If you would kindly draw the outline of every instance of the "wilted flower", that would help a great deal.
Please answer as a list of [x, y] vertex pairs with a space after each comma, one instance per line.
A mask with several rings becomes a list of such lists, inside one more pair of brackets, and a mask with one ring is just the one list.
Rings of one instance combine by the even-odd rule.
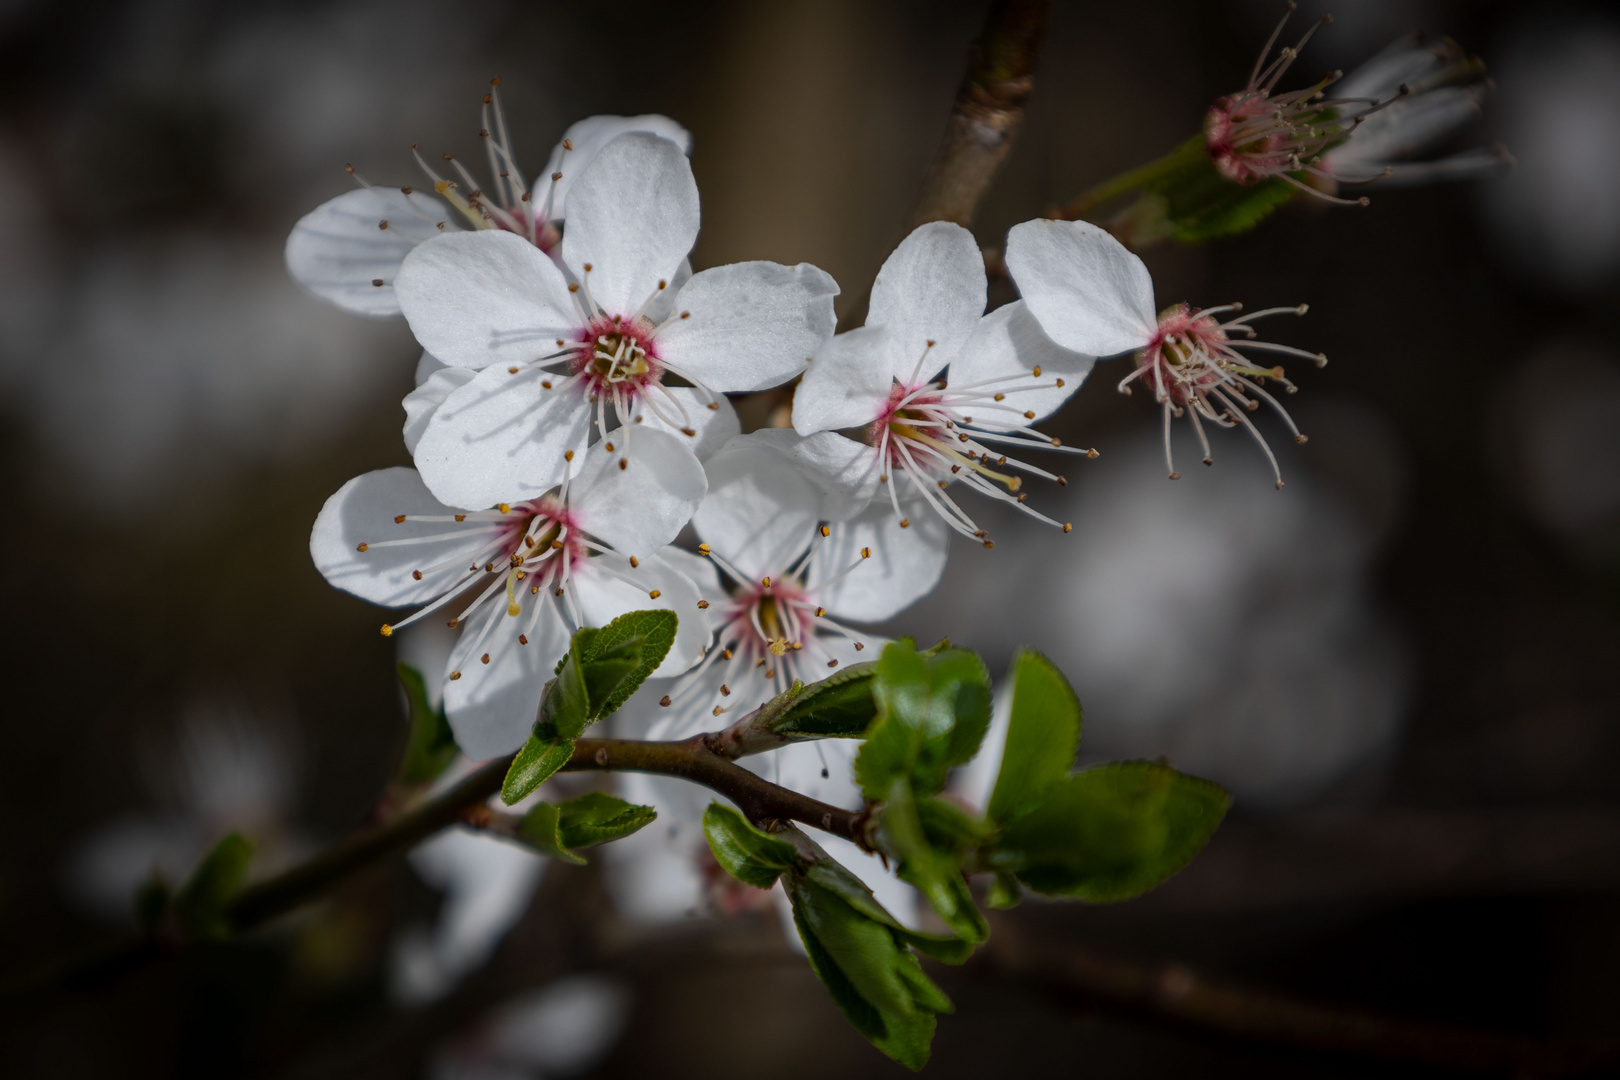
[[663, 607], [680, 613], [676, 642], [658, 671], [675, 675], [696, 662], [709, 635], [696, 587], [662, 552], [695, 510], [706, 488], [701, 466], [664, 431], [644, 431], [648, 451], [632, 465], [599, 447], [585, 453], [577, 476], [566, 476], [559, 488], [534, 499], [468, 512], [438, 502], [411, 468], [380, 469], [353, 479], [328, 500], [314, 527], [310, 546], [316, 565], [332, 584], [383, 606], [421, 606], [411, 617], [383, 628], [386, 635], [433, 612], [451, 611], [450, 623], [462, 631], [446, 667], [445, 709], [459, 746], [472, 758], [486, 758], [517, 749], [534, 723], [544, 683], [579, 625], [603, 625], [626, 611]]
[[543, 251], [552, 252], [560, 237], [559, 225], [566, 215], [566, 196], [575, 176], [610, 139], [627, 132], [645, 132], [664, 137], [689, 154], [692, 136], [676, 122], [660, 115], [591, 117], [573, 124], [551, 153], [546, 170], [530, 189], [517, 165], [501, 103], [498, 78], [484, 99], [481, 136], [487, 152], [491, 183], [483, 184], [455, 157], [444, 153], [442, 169], [460, 180], [445, 177], [427, 163], [416, 146], [411, 147], [431, 190], [372, 186], [350, 166], [346, 167], [362, 187], [333, 198], [306, 215], [295, 225], [286, 243], [285, 258], [291, 276], [317, 296], [348, 312], [382, 318], [401, 312], [393, 287], [403, 260], [418, 243], [446, 232], [498, 229], [521, 235]]
[[593, 417], [602, 437], [615, 425], [625, 428], [624, 444], [635, 445], [635, 420], [648, 414], [695, 440], [697, 431], [686, 405], [662, 384], [667, 373], [693, 383], [714, 410], [718, 392], [763, 390], [796, 375], [833, 330], [836, 283], [810, 264], [740, 263], [705, 270], [674, 290], [671, 285], [698, 233], [698, 194], [688, 161], [673, 143], [652, 135], [634, 133], [618, 136], [601, 150], [570, 191], [569, 225], [560, 250], [570, 278], [534, 246], [512, 233], [493, 230], [442, 236], [418, 246], [406, 259], [396, 286], [403, 311], [423, 348], [448, 365], [478, 370], [477, 376], [451, 391], [426, 422], [414, 455], [424, 480], [441, 500], [463, 506], [535, 496], [561, 481], [566, 451], [584, 446]]
[[1242, 309], [1238, 303], [1204, 310], [1177, 303], [1155, 316], [1152, 280], [1143, 262], [1104, 230], [1086, 222], [1037, 220], [1019, 224], [1009, 231], [1006, 260], [1034, 316], [1051, 339], [1071, 349], [1099, 356], [1135, 352], [1136, 368], [1118, 384], [1124, 394], [1136, 380], [1149, 386], [1162, 409], [1166, 463], [1170, 478], [1178, 479], [1170, 449], [1170, 419], [1187, 416], [1202, 442], [1205, 464], [1212, 464], [1204, 421], [1226, 428], [1242, 426], [1253, 436], [1271, 462], [1279, 489], [1283, 484], [1274, 454], [1246, 413], [1258, 409], [1261, 400], [1272, 406], [1300, 443], [1305, 441], [1282, 406], [1262, 384], [1269, 380], [1293, 392], [1281, 367], [1260, 367], [1238, 350], [1251, 349], [1301, 356], [1323, 366], [1327, 357], [1288, 346], [1253, 340], [1252, 319], [1279, 313], [1305, 314], [1306, 306], [1270, 308], [1219, 323], [1216, 316]]
[[[918, 227], [888, 258], [874, 283], [866, 326], [834, 337], [817, 356], [796, 391], [793, 408], [794, 428], [803, 435], [847, 429], [861, 429], [867, 469], [875, 475], [903, 529], [911, 524], [901, 500], [933, 510], [954, 529], [991, 545], [984, 532], [946, 491], [953, 480], [995, 499], [1013, 503], [1048, 524], [1061, 524], [1025, 506], [1020, 472], [1065, 482], [1062, 477], [1003, 454], [1005, 447], [1051, 450], [1062, 444], [1028, 425], [1058, 408], [1081, 383], [1093, 361], [1053, 345], [1019, 302], [982, 317], [987, 287], [982, 254], [966, 228], [940, 221]], [[949, 380], [937, 378], [949, 365]]]

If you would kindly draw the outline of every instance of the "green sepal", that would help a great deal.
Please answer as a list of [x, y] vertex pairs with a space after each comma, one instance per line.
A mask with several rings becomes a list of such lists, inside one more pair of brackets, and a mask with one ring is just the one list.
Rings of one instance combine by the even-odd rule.
[[792, 877], [787, 887], [795, 922], [812, 968], [852, 1025], [878, 1049], [911, 1070], [919, 1070], [927, 1061], [938, 1014], [954, 1011], [949, 998], [924, 974], [916, 957], [907, 947], [903, 936], [886, 923], [851, 905], [842, 895], [806, 877]]
[[1230, 805], [1230, 795], [1217, 784], [1185, 775], [1157, 762], [1131, 761], [1101, 766], [1077, 773], [1050, 790], [1041, 804], [1004, 827], [984, 853], [984, 863], [1000, 874], [1010, 873], [1035, 892], [1101, 903], [1127, 899], [1148, 891], [1178, 871], [1206, 844]]
[[252, 842], [240, 833], [230, 832], [219, 840], [203, 858], [174, 898], [173, 909], [180, 926], [188, 938], [196, 939], [221, 939], [230, 935], [230, 927], [224, 910], [242, 888], [254, 848]]
[[396, 665], [396, 674], [406, 698], [409, 730], [404, 757], [400, 767], [399, 781], [411, 785], [425, 784], [440, 775], [455, 759], [458, 748], [442, 707], [436, 709], [429, 703], [425, 679], [421, 672], [411, 665], [401, 662]]
[[740, 813], [715, 801], [706, 808], [702, 820], [705, 835], [717, 862], [731, 875], [746, 884], [763, 889], [770, 888], [783, 873], [797, 866], [800, 860], [796, 849], [791, 842], [765, 833], [753, 827]]
[[[964, 942], [979, 944], [988, 938], [989, 926], [977, 906], [961, 869], [969, 840], [975, 839], [976, 828], [965, 837], [953, 829], [945, 834], [930, 836], [919, 801], [914, 798], [904, 778], [897, 779], [886, 796], [878, 822], [879, 841], [882, 848], [896, 859], [898, 876], [918, 889], [944, 923]], [[947, 816], [938, 800], [927, 800], [929, 819], [959, 827], [963, 820], [972, 821], [964, 814]]]
[[1068, 681], [1051, 661], [1035, 651], [1020, 650], [1013, 659], [1009, 676], [1012, 686], [1010, 717], [999, 774], [985, 815], [990, 823], [1005, 824], [1039, 804], [1052, 788], [1064, 781], [1073, 766], [1081, 734], [1081, 706]]
[[559, 860], [578, 865], [587, 862], [576, 850], [618, 840], [630, 835], [656, 819], [656, 811], [651, 807], [632, 804], [606, 793], [592, 792], [561, 804], [540, 804], [529, 811], [519, 827], [518, 835], [531, 846]]
[[855, 762], [855, 777], [867, 799], [883, 799], [897, 778], [906, 778], [917, 795], [931, 795], [943, 790], [950, 768], [968, 761], [977, 753], [990, 720], [990, 685], [987, 673], [975, 653], [947, 648], [918, 653], [909, 638], [887, 644], [878, 661], [873, 690], [877, 713]]
[[562, 738], [547, 730], [537, 728], [514, 758], [503, 781], [500, 796], [505, 805], [513, 805], [525, 798], [569, 761], [573, 752], [573, 740]]

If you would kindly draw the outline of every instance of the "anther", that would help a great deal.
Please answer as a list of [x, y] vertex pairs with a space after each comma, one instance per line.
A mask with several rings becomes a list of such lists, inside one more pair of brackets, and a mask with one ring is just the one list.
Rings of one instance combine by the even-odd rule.
[[449, 678], [452, 682], [461, 679], [461, 672], [459, 670], [450, 672]]
[[768, 575], [762, 578], [762, 587], [768, 590], [771, 586], [771, 579]]
[[483, 653], [480, 659], [482, 663], [486, 665], [490, 663], [490, 653]]
[[380, 629], [381, 636], [390, 637], [395, 632], [391, 624], [383, 624]]
[[1067, 486], [1067, 481], [1065, 477], [1061, 475], [1056, 477], [1056, 481], [1060, 487]]
[[710, 602], [706, 600], [698, 600], [697, 607], [701, 610], [705, 610], [710, 606]]
[[722, 684], [720, 688], [720, 692], [722, 696], [730, 696], [731, 692], [728, 684]]
[[520, 645], [525, 645], [528, 643], [528, 639], [525, 634], [520, 634], [518, 638]]
[[574, 451], [570, 449], [571, 450], [565, 450], [564, 456], [565, 460], [571, 462], [575, 456]]
[[989, 539], [985, 539], [983, 542], [983, 546], [987, 549], [993, 549], [995, 545], [993, 541]]
[[497, 510], [502, 514], [510, 513], [510, 504], [504, 502], [497, 504]]
[[722, 707], [717, 705], [712, 709], [712, 715], [717, 716], [721, 715], [724, 711]]
[[870, 547], [863, 547], [860, 552], [862, 559], [871, 558], [871, 551]]
[[563, 146], [566, 151], [572, 151], [574, 147], [570, 139], [563, 139]]
[[1062, 527], [1062, 530], [1064, 533], [1068, 533], [1072, 531], [1072, 523], [1065, 522]]
[[552, 173], [551, 178], [553, 182], [557, 181], [561, 179], [563, 174], [559, 171]]
[[733, 658], [733, 652], [729, 649], [724, 649], [722, 652], [722, 659], [729, 660]]
[[459, 619], [453, 618], [447, 621], [447, 626], [450, 628], [455, 628], [459, 626]]
[[827, 666], [829, 668], [835, 668], [838, 664], [839, 661], [835, 658], [828, 661]]
[[649, 591], [649, 599], [658, 599], [661, 595], [661, 590], [654, 589]]
[[516, 375], [520, 369], [516, 366], [510, 366], [507, 373]]
[[826, 610], [824, 606], [817, 606], [815, 613], [817, 617], [821, 617], [825, 615]]
[[854, 647], [856, 651], [863, 651], [865, 647], [863, 642], [854, 642]]
[[710, 546], [705, 543], [700, 543], [698, 546], [698, 552], [701, 554], [706, 556], [710, 554], [711, 550]]
[[900, 528], [909, 528], [910, 522], [909, 518], [902, 518], [899, 523]]
[[659, 701], [660, 706], [667, 707], [671, 704], [671, 696], [665, 695]]
[[636, 556], [630, 556], [629, 559], [630, 566], [633, 568], [639, 568], [639, 562]]
[[621, 458], [619, 462], [619, 467], [621, 471], [627, 470], [627, 459]]
[[588, 273], [593, 270], [593, 265], [590, 263], [584, 263], [583, 268], [584, 272]]
[[1308, 436], [1299, 433], [1295, 438], [1296, 443], [1302, 445], [1308, 442]]
[[614, 444], [611, 442], [607, 442], [604, 444], [606, 452], [610, 453], [614, 452], [615, 448]]
[[373, 279], [372, 283], [374, 287], [381, 287], [385, 285], [384, 279]]
[[413, 580], [422, 580], [423, 576], [422, 572], [419, 570], [413, 570], [412, 574]]
[[1179, 472], [1172, 472], [1167, 475], [1170, 480], [1177, 480], [1181, 478]]
[[819, 527], [820, 535], [825, 538], [830, 535], [830, 527], [824, 524]]
[[1037, 378], [1041, 377], [1042, 373], [1042, 369], [1039, 365], [1035, 365], [1033, 369], [1033, 376]]
[[380, 220], [378, 226], [379, 230], [386, 230], [389, 226], [388, 220], [384, 219], [385, 220]]

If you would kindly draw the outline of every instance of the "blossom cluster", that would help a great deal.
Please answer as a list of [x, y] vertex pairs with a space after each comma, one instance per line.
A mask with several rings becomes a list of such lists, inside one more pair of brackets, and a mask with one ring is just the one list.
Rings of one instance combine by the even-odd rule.
[[[297, 224], [286, 247], [291, 272], [315, 294], [363, 316], [403, 315], [423, 349], [402, 432], [415, 466], [375, 470], [346, 483], [322, 508], [310, 542], [316, 565], [332, 584], [380, 605], [410, 610], [381, 632], [437, 617], [460, 632], [441, 677], [447, 714], [460, 747], [474, 759], [513, 752], [530, 733], [544, 684], [579, 626], [598, 626], [627, 611], [662, 607], [677, 613], [680, 633], [654, 678], [667, 679], [668, 727], [689, 728], [855, 659], [871, 644], [854, 625], [893, 617], [938, 582], [952, 530], [992, 547], [967, 495], [1001, 501], [1068, 532], [1029, 502], [1026, 479], [1067, 482], [1032, 456], [1095, 455], [1037, 430], [1081, 386], [1097, 358], [1134, 354], [1133, 381], [1150, 387], [1165, 416], [1258, 432], [1246, 414], [1285, 381], [1281, 368], [1260, 366], [1237, 350], [1298, 351], [1251, 340], [1250, 316], [1217, 321], [1237, 304], [1201, 312], [1178, 303], [1157, 314], [1147, 267], [1107, 232], [1086, 222], [1026, 221], [1008, 233], [1005, 264], [1022, 298], [988, 312], [984, 256], [969, 230], [945, 221], [922, 225], [897, 247], [874, 280], [865, 326], [835, 334], [836, 282], [814, 265], [750, 261], [692, 271], [701, 211], [684, 129], [664, 117], [594, 117], [573, 125], [532, 187], [520, 176], [496, 102], [484, 130], [493, 177], [487, 188], [448, 155], [447, 178], [419, 157], [433, 192], [365, 186], [322, 205]], [[790, 426], [743, 434], [728, 396], [794, 384]]]

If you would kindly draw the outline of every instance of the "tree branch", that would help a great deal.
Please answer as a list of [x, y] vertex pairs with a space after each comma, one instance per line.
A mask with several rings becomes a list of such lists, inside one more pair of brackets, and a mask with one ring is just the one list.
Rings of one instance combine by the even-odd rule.
[[994, 0], [958, 94], [944, 137], [929, 170], [907, 231], [930, 221], [952, 221], [968, 227], [1002, 162], [1009, 153], [1023, 117], [1024, 106], [1033, 88], [1033, 75], [1043, 40], [1051, 0]]
[[1038, 986], [1054, 995], [1145, 1018], [1168, 1027], [1268, 1045], [1284, 1045], [1318, 1053], [1340, 1054], [1490, 1075], [1563, 1076], [1584, 1074], [1620, 1063], [1620, 1046], [1611, 1041], [1558, 1041], [1423, 1022], [1301, 1000], [1207, 980], [1179, 962], [1147, 964], [1103, 956], [1072, 946], [1053, 948], [1050, 939], [1024, 942], [1013, 918], [997, 918], [991, 943], [980, 955], [1000, 975]]

